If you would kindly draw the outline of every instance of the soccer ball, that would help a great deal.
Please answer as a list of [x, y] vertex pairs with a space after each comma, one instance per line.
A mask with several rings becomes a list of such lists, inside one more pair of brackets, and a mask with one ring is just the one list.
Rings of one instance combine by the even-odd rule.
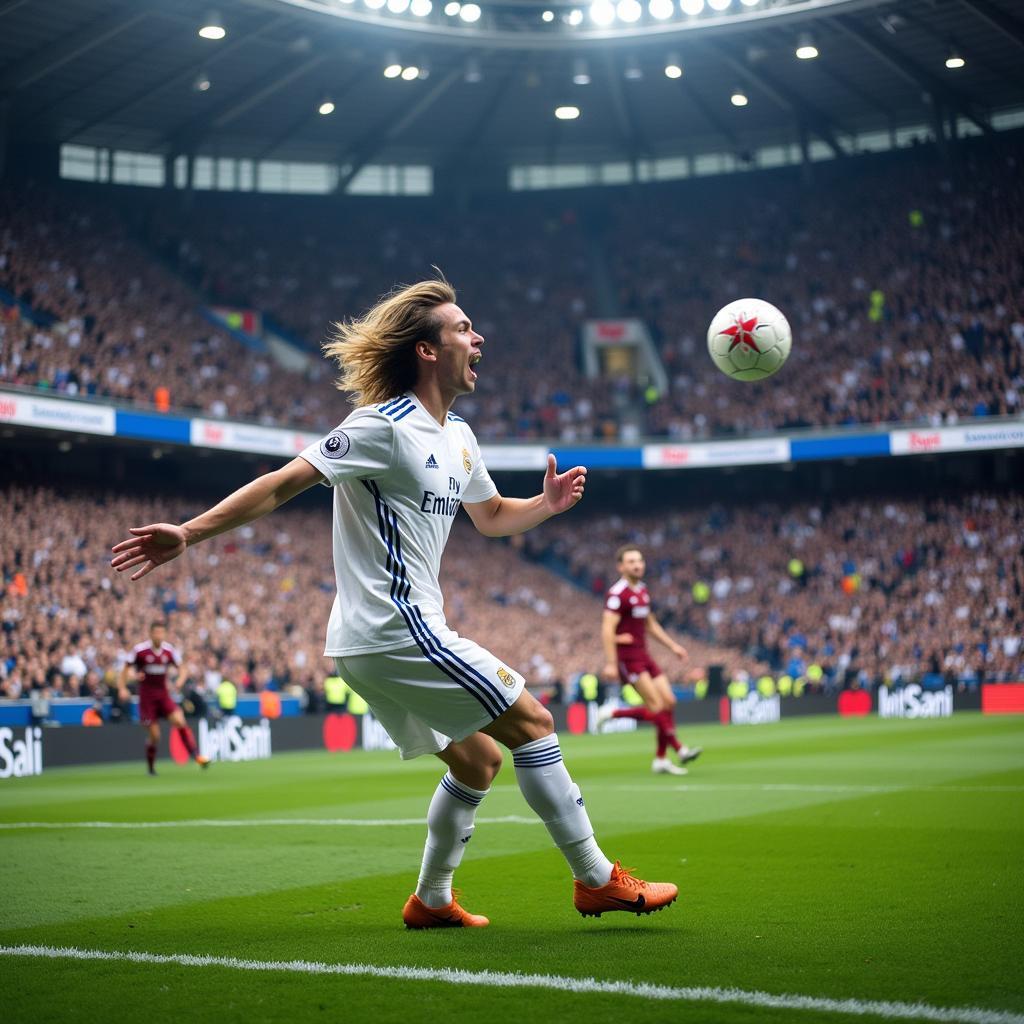
[[772, 375], [783, 365], [789, 355], [791, 346], [791, 330], [786, 318], [777, 308], [766, 301], [754, 298], [746, 298], [733, 301], [721, 309], [712, 320], [707, 336], [708, 350], [715, 365], [729, 377], [743, 381], [756, 381]]

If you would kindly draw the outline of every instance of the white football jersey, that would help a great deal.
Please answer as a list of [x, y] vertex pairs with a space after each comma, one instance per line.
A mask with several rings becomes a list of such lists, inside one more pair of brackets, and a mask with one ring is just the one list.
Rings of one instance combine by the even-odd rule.
[[338, 428], [303, 451], [300, 455], [324, 475], [326, 485], [334, 488], [333, 555], [338, 590], [328, 624], [325, 655], [338, 656], [394, 650], [415, 644], [428, 651], [445, 625], [438, 575], [443, 551], [461, 502], [484, 502], [498, 492], [484, 465], [475, 435], [464, 420], [449, 413], [443, 428], [420, 404], [412, 391], [402, 396], [384, 404], [357, 408]]

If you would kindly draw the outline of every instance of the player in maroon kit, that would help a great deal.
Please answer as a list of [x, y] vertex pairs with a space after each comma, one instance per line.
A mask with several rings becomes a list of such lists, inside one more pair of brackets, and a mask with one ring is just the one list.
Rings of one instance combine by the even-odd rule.
[[140, 722], [147, 731], [146, 757], [149, 774], [156, 775], [155, 761], [160, 739], [159, 718], [166, 718], [176, 730], [186, 749], [199, 765], [205, 769], [210, 759], [200, 754], [192, 733], [179, 706], [173, 701], [168, 690], [168, 677], [171, 667], [180, 668], [181, 658], [176, 648], [166, 642], [166, 623], [154, 620], [150, 627], [150, 639], [134, 646], [131, 658], [122, 668], [119, 683], [122, 700], [127, 701], [129, 697], [127, 686], [130, 675], [134, 672], [138, 685]]
[[[657, 734], [657, 752], [651, 768], [656, 773], [682, 775], [687, 773], [686, 763], [697, 758], [703, 748], [685, 748], [676, 737], [674, 718], [675, 697], [666, 676], [647, 650], [646, 639], [648, 633], [683, 661], [689, 658], [686, 650], [665, 632], [652, 612], [650, 596], [643, 580], [645, 561], [642, 552], [635, 546], [625, 545], [617, 553], [617, 567], [621, 577], [607, 592], [602, 623], [602, 641], [606, 663], [602, 674], [606, 681], [632, 685], [644, 701], [643, 708], [602, 709], [598, 716], [598, 728], [611, 718], [630, 718], [653, 723]], [[676, 753], [680, 764], [671, 762], [666, 755], [670, 746]]]

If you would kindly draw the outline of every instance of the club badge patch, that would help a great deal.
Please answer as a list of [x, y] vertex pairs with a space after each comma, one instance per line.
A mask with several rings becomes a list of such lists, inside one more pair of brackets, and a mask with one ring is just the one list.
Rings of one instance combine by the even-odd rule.
[[467, 474], [472, 473], [472, 461], [469, 452], [466, 448], [462, 448], [462, 453], [463, 467]]
[[320, 443], [320, 452], [325, 458], [332, 459], [339, 459], [344, 457], [350, 450], [350, 440], [348, 436], [344, 431], [336, 430]]
[[511, 688], [515, 685], [515, 678], [509, 671], [502, 667], [499, 667], [497, 671], [498, 678], [506, 687]]

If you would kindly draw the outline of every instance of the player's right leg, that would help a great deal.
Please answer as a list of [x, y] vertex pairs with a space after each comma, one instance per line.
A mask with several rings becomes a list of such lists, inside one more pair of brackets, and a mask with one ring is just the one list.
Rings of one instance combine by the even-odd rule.
[[156, 775], [155, 763], [160, 741], [160, 728], [158, 719], [153, 719], [143, 723], [147, 738], [145, 751], [146, 751], [147, 770], [150, 775]]
[[403, 907], [403, 919], [409, 928], [485, 926], [490, 922], [486, 917], [469, 913], [460, 906], [452, 889], [452, 880], [474, 831], [475, 815], [502, 763], [501, 753], [495, 740], [479, 732], [453, 743], [435, 755], [448, 766], [448, 771], [439, 783], [429, 806], [427, 818], [428, 832], [416, 890]]
[[682, 744], [676, 734], [674, 714], [676, 699], [667, 677], [663, 672], [652, 679], [652, 685], [661, 695], [666, 708], [659, 713], [657, 725], [664, 736], [665, 741], [675, 752], [679, 761], [680, 771], [673, 766], [667, 770], [669, 774], [683, 774], [687, 771], [684, 766], [698, 757], [703, 752], [701, 747], [691, 748]]
[[527, 802], [544, 823], [555, 843], [566, 858], [574, 877], [574, 904], [583, 916], [597, 916], [606, 911], [625, 910], [644, 915], [674, 902], [679, 892], [672, 883], [649, 883], [634, 877], [617, 862], [612, 864], [598, 845], [579, 787], [573, 782], [564, 765], [551, 714], [524, 688], [512, 706], [482, 730], [511, 749], [518, 784]]
[[644, 701], [645, 707], [649, 713], [649, 719], [655, 727], [656, 739], [656, 753], [652, 765], [652, 771], [657, 774], [686, 775], [687, 771], [684, 767], [674, 764], [666, 755], [674, 734], [674, 729], [667, 728], [666, 715], [671, 715], [671, 709], [675, 703], [675, 698], [664, 674], [653, 678], [648, 670], [636, 674], [632, 679], [632, 684]]
[[174, 706], [168, 697], [168, 701], [172, 706], [167, 709], [168, 724], [175, 729], [178, 736], [190, 757], [202, 768], [207, 768], [210, 762], [209, 758], [201, 754], [191, 729], [187, 724], [184, 714], [180, 707]]

